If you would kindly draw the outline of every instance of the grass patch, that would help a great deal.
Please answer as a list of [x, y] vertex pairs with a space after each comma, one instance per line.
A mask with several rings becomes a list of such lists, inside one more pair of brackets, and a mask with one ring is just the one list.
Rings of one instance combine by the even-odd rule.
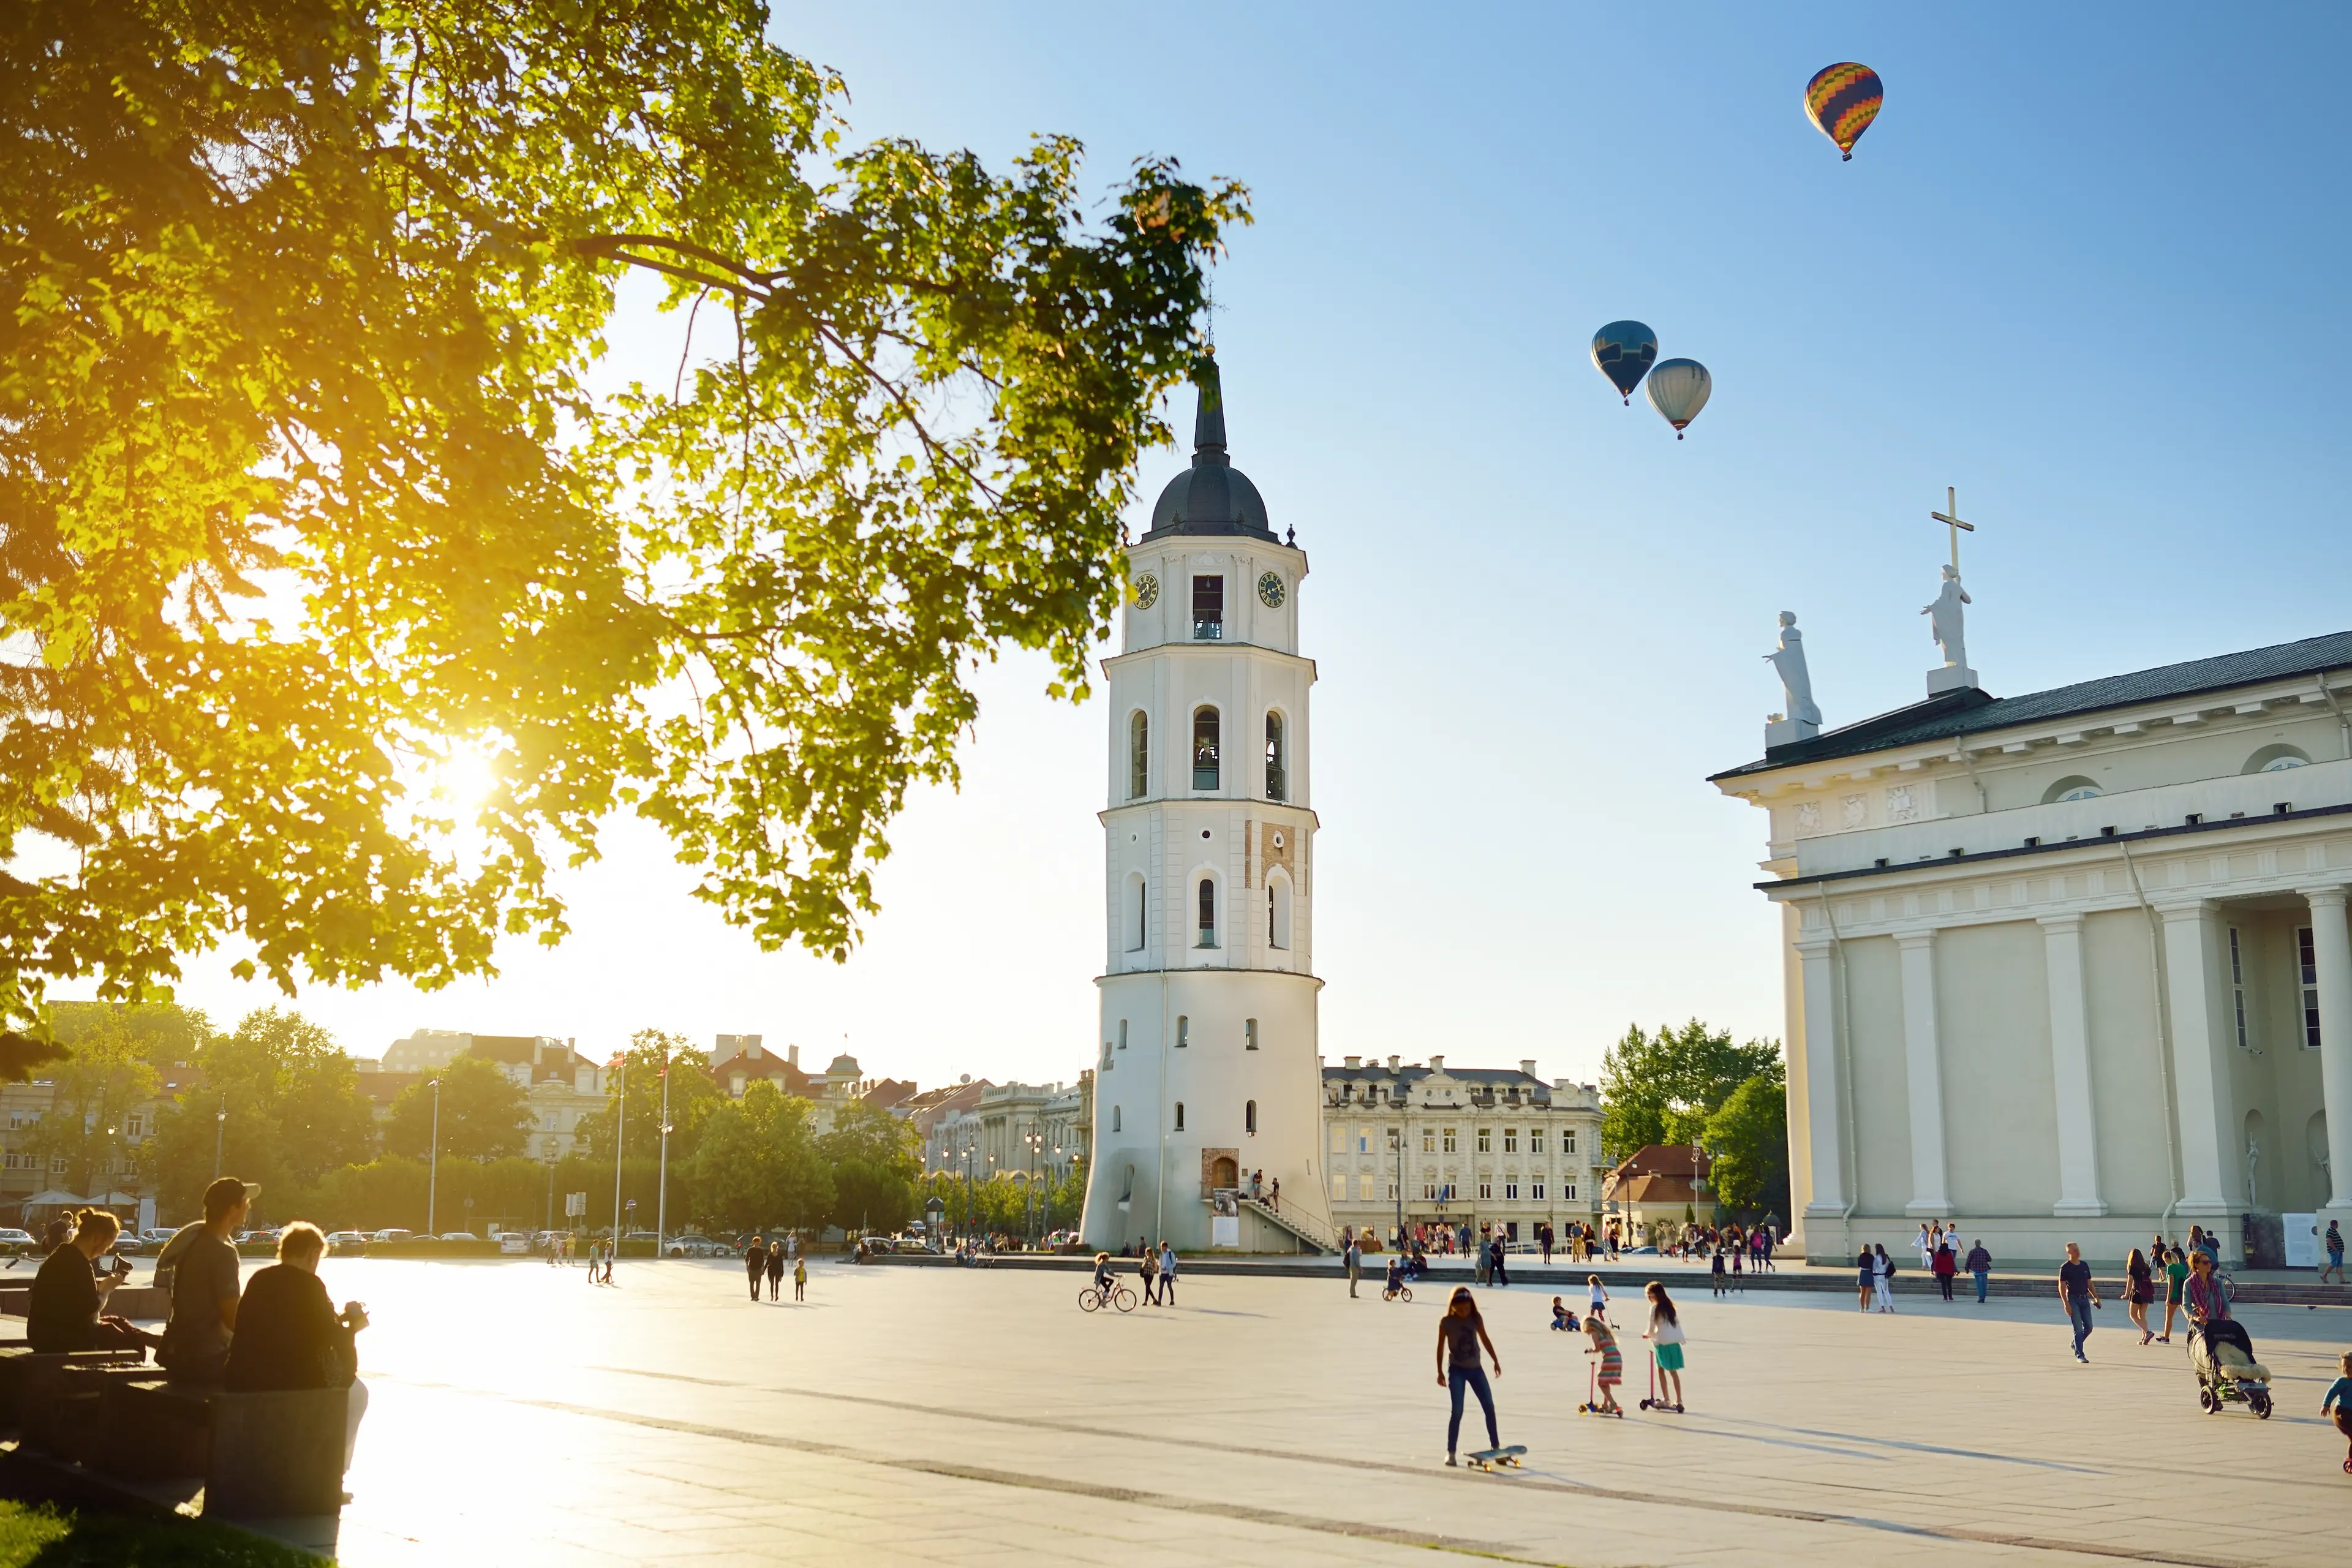
[[174, 1515], [129, 1515], [79, 1511], [46, 1503], [31, 1504], [0, 1499], [0, 1568], [319, 1568], [320, 1560], [306, 1552], [225, 1526]]

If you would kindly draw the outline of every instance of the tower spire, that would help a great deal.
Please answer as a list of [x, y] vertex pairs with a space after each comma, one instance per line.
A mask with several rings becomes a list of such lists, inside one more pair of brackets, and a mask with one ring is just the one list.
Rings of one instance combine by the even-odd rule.
[[1193, 377], [1197, 391], [1193, 466], [1229, 465], [1220, 373], [1211, 348], [1198, 360]]

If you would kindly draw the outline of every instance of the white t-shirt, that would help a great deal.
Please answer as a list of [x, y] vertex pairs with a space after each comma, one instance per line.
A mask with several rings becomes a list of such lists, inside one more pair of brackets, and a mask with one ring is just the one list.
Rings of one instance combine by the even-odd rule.
[[1678, 1321], [1667, 1321], [1660, 1310], [1653, 1307], [1650, 1316], [1650, 1332], [1654, 1342], [1661, 1344], [1680, 1344], [1685, 1342], [1685, 1335]]

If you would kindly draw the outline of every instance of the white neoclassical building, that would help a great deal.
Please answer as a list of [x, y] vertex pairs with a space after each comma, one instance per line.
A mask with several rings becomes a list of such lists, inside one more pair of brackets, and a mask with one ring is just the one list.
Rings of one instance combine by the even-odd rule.
[[1767, 894], [1782, 918], [1793, 1194], [1808, 1258], [1849, 1258], [1860, 1242], [1904, 1240], [1923, 1218], [1954, 1216], [2007, 1261], [2056, 1258], [2068, 1239], [2110, 1262], [2158, 1228], [2177, 1240], [2194, 1223], [2222, 1233], [2232, 1254], [2251, 1229], [2267, 1258], [2281, 1226], [2352, 1217], [2352, 938], [2346, 926], [2352, 847], [2352, 632], [1994, 700], [1956, 658], [1931, 677], [1928, 700], [1834, 731], [1776, 716], [1764, 758], [1715, 776], [1718, 787], [1769, 814]]
[[[1120, 653], [1108, 660], [1105, 954], [1085, 1237], [1102, 1248], [1162, 1237], [1184, 1250], [1222, 1245], [1272, 1251], [1326, 1243], [1333, 1231], [1318, 1157], [1322, 1108], [1311, 939], [1314, 879], [1308, 698], [1316, 667], [1298, 652], [1297, 611], [1307, 556], [1271, 530], [1259, 492], [1228, 460], [1220, 384], [1212, 363], [1201, 378], [1193, 460], [1158, 497], [1149, 531], [1126, 550], [1130, 586]], [[1229, 1197], [1253, 1171], [1280, 1182], [1284, 1224]]]

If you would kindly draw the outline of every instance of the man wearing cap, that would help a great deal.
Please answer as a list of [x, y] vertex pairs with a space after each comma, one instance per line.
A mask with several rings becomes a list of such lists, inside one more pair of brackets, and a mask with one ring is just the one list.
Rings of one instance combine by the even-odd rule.
[[247, 1216], [251, 1197], [259, 1188], [226, 1175], [213, 1182], [204, 1192], [205, 1220], [179, 1230], [157, 1258], [157, 1275], [171, 1269], [172, 1310], [158, 1358], [175, 1381], [218, 1384], [223, 1379], [239, 1301], [239, 1261], [233, 1237]]

